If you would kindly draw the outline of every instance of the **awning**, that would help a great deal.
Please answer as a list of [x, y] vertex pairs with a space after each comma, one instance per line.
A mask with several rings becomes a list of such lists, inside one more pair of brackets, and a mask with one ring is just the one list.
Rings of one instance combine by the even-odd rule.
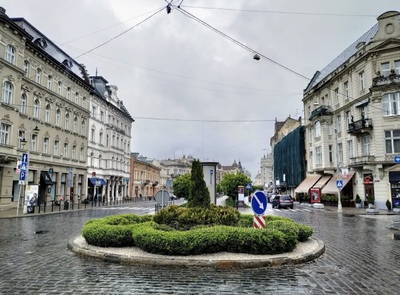
[[307, 175], [306, 177], [300, 185], [295, 189], [295, 193], [308, 193], [309, 189], [321, 178], [321, 175], [315, 174], [309, 174], [311, 175]]
[[365, 98], [367, 99], [364, 99], [360, 101], [353, 106], [357, 107], [361, 107], [369, 103], [369, 98]]
[[54, 183], [51, 178], [48, 172], [46, 171], [41, 171], [41, 180], [47, 185], [52, 185]]
[[102, 178], [96, 177], [92, 177], [94, 178], [89, 178], [89, 180], [93, 186], [103, 186], [107, 185], [107, 182]]
[[318, 182], [313, 185], [313, 188], [318, 188], [322, 189], [325, 185], [330, 179], [332, 176], [333, 175], [329, 175], [325, 176], [322, 176], [318, 181]]
[[[336, 185], [337, 175], [334, 175], [326, 185], [322, 188], [321, 193], [322, 194], [336, 194], [338, 193], [338, 189]], [[343, 186], [340, 190], [341, 190], [347, 185], [354, 175], [355, 173], [355, 171], [349, 171], [348, 177], [347, 178], [343, 178], [342, 176]]]

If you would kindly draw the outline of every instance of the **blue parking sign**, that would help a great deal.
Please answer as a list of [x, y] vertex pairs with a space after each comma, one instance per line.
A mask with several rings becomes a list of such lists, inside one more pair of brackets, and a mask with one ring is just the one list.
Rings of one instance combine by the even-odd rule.
[[21, 181], [25, 181], [26, 179], [26, 170], [21, 170], [20, 173], [19, 180]]

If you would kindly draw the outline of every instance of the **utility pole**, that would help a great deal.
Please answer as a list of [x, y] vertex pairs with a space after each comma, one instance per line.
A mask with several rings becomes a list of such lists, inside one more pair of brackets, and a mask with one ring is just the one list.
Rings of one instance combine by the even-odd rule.
[[[341, 176], [339, 159], [338, 142], [338, 131], [335, 127], [335, 136], [336, 154], [337, 168], [336, 166], [337, 172], [336, 170], [337, 176], [337, 180], [341, 180]], [[341, 199], [341, 188], [337, 187], [338, 193], [338, 207], [337, 212], [339, 213], [343, 212], [342, 208]]]

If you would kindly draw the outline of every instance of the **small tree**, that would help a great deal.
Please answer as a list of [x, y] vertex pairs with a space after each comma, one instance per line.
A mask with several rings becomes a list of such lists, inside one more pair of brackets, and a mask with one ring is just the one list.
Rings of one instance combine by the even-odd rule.
[[239, 174], [225, 174], [221, 182], [221, 185], [225, 194], [229, 196], [234, 201], [236, 201], [238, 196], [238, 186], [246, 186], [246, 184], [250, 183], [251, 179], [242, 173], [237, 173]]
[[187, 174], [180, 175], [174, 180], [173, 185], [173, 191], [175, 195], [179, 198], [188, 198], [188, 197], [190, 193], [190, 188], [192, 184], [191, 178], [191, 174], [189, 173], [185, 173]]
[[205, 182], [204, 179], [203, 169], [199, 160], [194, 160], [192, 164], [191, 177], [191, 181], [192, 183], [188, 200], [188, 207], [202, 207], [206, 208], [210, 206], [210, 194]]

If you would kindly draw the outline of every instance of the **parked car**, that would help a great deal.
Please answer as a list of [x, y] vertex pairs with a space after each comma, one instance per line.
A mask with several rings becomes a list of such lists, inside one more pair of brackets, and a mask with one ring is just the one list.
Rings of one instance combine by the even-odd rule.
[[293, 209], [293, 198], [289, 195], [275, 195], [272, 200], [272, 208], [279, 208], [277, 209], [284, 208], [289, 208]]

